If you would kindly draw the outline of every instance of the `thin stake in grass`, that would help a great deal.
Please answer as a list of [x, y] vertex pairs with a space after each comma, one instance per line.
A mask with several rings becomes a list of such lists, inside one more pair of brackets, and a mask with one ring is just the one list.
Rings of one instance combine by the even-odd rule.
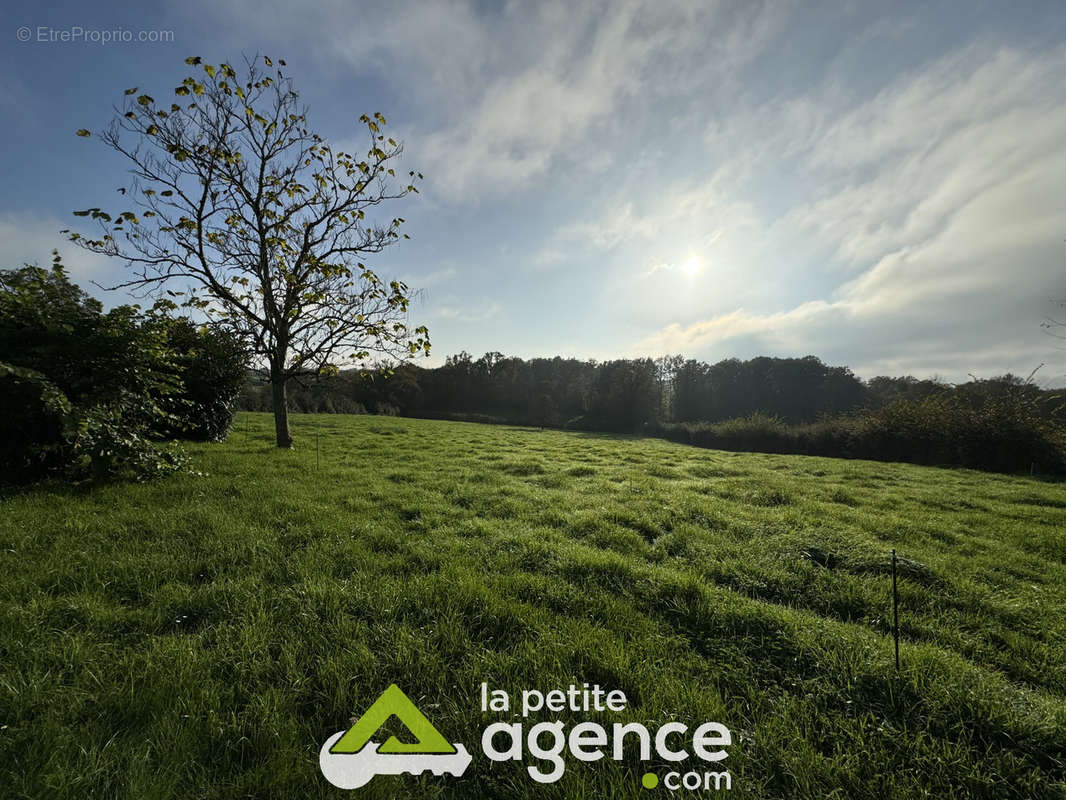
[[898, 603], [897, 564], [897, 554], [894, 548], [891, 552], [892, 574], [894, 633], [895, 661], [896, 672], [900, 671], [899, 630]]

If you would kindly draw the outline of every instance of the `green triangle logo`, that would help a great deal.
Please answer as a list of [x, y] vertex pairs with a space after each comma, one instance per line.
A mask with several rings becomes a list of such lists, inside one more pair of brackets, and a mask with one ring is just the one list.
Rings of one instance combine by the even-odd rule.
[[335, 754], [352, 754], [361, 751], [376, 733], [392, 716], [396, 716], [408, 729], [417, 740], [413, 743], [403, 743], [391, 735], [376, 751], [385, 754], [419, 753], [426, 754], [455, 754], [457, 751], [398, 687], [394, 684], [389, 686], [346, 733], [328, 751]]

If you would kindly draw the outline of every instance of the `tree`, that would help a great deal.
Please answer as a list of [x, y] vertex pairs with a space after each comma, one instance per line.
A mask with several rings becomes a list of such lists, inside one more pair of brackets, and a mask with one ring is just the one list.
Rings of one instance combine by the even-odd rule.
[[646, 423], [658, 421], [659, 389], [656, 364], [651, 358], [612, 360], [600, 364], [596, 371], [588, 416], [595, 427], [607, 430], [630, 432], [642, 432]]
[[684, 363], [684, 358], [680, 354], [673, 356], [661, 356], [655, 360], [658, 384], [659, 402], [656, 415], [659, 420], [668, 419], [672, 405], [672, 397], [675, 390], [674, 380], [677, 374]]
[[710, 368], [706, 363], [690, 359], [679, 366], [675, 372], [672, 402], [672, 414], [674, 421], [687, 422], [710, 419], [712, 392], [709, 378]]
[[[89, 250], [125, 260], [136, 276], [111, 288], [132, 288], [184, 298], [181, 302], [231, 326], [249, 345], [252, 355], [269, 368], [278, 447], [292, 446], [287, 413], [287, 383], [298, 376], [336, 371], [338, 358], [361, 362], [372, 354], [395, 358], [430, 352], [426, 326], [409, 328], [407, 318], [411, 294], [406, 282], [383, 280], [361, 259], [382, 251], [400, 238], [401, 216], [382, 224], [367, 220], [367, 212], [412, 193], [422, 174], [412, 171], [397, 188], [395, 167], [403, 146], [382, 132], [386, 121], [381, 114], [360, 117], [370, 139], [365, 158], [331, 148], [318, 134], [311, 132], [291, 80], [266, 56], [246, 60], [242, 76], [227, 63], [216, 67], [193, 57], [185, 62], [198, 70], [173, 90], [176, 102], [165, 104], [131, 87], [116, 118], [100, 139], [131, 162], [132, 186], [118, 189], [136, 208], [112, 215], [96, 207], [74, 213], [100, 222], [99, 239], [67, 231], [75, 242]], [[168, 289], [176, 279], [188, 282], [184, 292]]]

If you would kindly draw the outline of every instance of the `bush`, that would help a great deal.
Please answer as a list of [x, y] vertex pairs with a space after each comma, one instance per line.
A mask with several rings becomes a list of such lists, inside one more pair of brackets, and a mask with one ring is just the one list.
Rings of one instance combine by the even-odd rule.
[[64, 465], [66, 477], [76, 480], [89, 475], [96, 480], [111, 478], [129, 478], [144, 480], [180, 470], [187, 465], [187, 458], [183, 452], [175, 448], [168, 448], [151, 441], [145, 428], [129, 424], [130, 403], [139, 405], [139, 398], [127, 397], [110, 404], [93, 406], [86, 411], [81, 421], [78, 435], [72, 443], [73, 457]]
[[658, 425], [649, 428], [649, 433], [673, 440], [704, 447], [747, 452], [790, 453], [797, 451], [798, 443], [797, 429], [788, 426], [775, 416], [756, 413], [747, 417], [732, 419], [716, 423], [698, 422]]
[[159, 325], [164, 332], [166, 347], [171, 351], [177, 388], [162, 403], [172, 418], [157, 431], [162, 437], [185, 438], [200, 441], [221, 441], [231, 429], [245, 379], [248, 356], [245, 346], [236, 336], [216, 326], [198, 325], [185, 318], [176, 319], [155, 317], [150, 324]]
[[776, 452], [782, 447], [781, 443], [790, 439], [789, 427], [777, 417], [755, 413], [747, 417], [725, 421], [714, 426], [714, 435], [725, 449], [758, 452]]
[[[0, 456], [5, 482], [23, 482], [52, 474], [72, 480], [111, 477], [149, 477], [178, 469], [184, 464], [181, 454], [158, 443], [160, 438], [190, 431], [205, 437], [216, 437], [228, 427], [242, 374], [233, 380], [234, 351], [230, 341], [213, 334], [198, 333], [189, 321], [142, 315], [136, 306], [120, 306], [105, 313], [101, 304], [70, 282], [57, 255], [50, 271], [33, 266], [0, 272], [0, 435]], [[232, 395], [211, 393], [232, 383]]]
[[65, 449], [77, 433], [77, 423], [73, 405], [63, 392], [42, 374], [33, 370], [0, 362], [0, 471], [9, 476], [21, 475], [33, 479], [62, 466], [66, 457]]
[[776, 418], [758, 414], [718, 423], [687, 423], [658, 425], [648, 431], [668, 439], [699, 446], [728, 450], [826, 456], [963, 467], [1002, 472], [1028, 471], [1032, 465], [1042, 473], [1066, 474], [1066, 434], [1022, 396], [1009, 392], [975, 405], [961, 395], [945, 391], [919, 400], [897, 399], [879, 408], [804, 425], [788, 426]]
[[1028, 470], [1032, 464], [1043, 472], [1066, 473], [1066, 450], [1061, 429], [1042, 417], [1031, 404], [1009, 392], [974, 406], [956, 393], [943, 392], [920, 401], [899, 400], [851, 421], [853, 432], [852, 447], [860, 457], [905, 461], [918, 463], [960, 465], [979, 469], [1008, 472]]
[[76, 481], [86, 478], [128, 477], [143, 479], [177, 470], [185, 465], [185, 458], [179, 451], [163, 448], [147, 440], [141, 429], [129, 421], [144, 414], [140, 399], [132, 393], [127, 393], [106, 404], [78, 407], [42, 374], [25, 368], [0, 363], [0, 413], [4, 414], [0, 428], [0, 467], [8, 483], [25, 482], [52, 475]]

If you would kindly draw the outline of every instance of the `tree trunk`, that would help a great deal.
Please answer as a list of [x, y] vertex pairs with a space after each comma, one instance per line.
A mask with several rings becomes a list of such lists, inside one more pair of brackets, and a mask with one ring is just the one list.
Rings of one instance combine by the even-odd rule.
[[286, 378], [278, 373], [279, 371], [272, 369], [271, 379], [272, 383], [273, 408], [274, 412], [276, 435], [276, 447], [281, 448], [291, 448], [293, 443], [288, 421], [287, 405]]

